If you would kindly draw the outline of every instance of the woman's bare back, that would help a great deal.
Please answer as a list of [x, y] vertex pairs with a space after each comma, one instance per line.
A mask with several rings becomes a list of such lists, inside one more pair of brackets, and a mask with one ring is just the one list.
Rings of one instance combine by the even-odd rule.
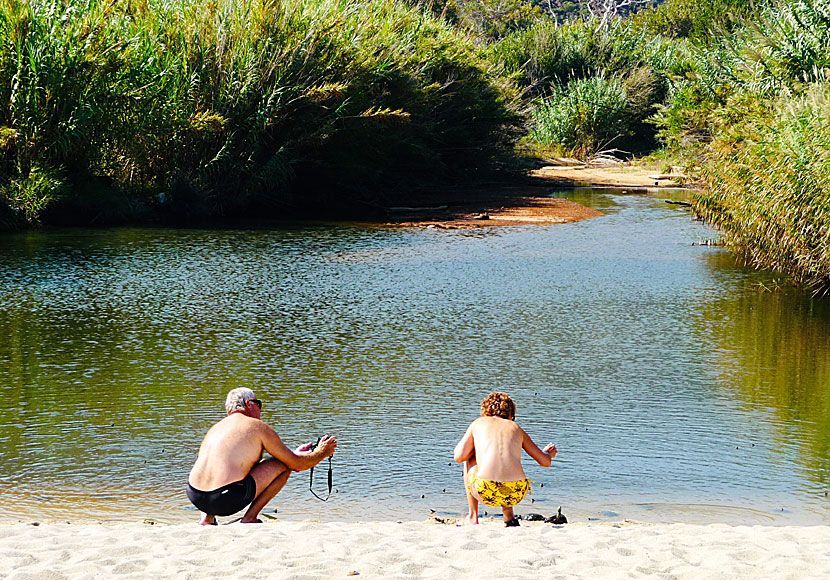
[[497, 481], [518, 481], [526, 478], [521, 462], [521, 458], [524, 432], [514, 421], [494, 416], [480, 417], [472, 423], [470, 428], [474, 443], [477, 468], [476, 474], [479, 478]]

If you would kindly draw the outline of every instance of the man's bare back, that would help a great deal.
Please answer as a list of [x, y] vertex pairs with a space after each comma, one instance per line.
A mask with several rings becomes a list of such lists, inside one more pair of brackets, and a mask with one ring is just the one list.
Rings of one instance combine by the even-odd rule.
[[[257, 516], [265, 506], [284, 486], [291, 472], [309, 469], [334, 453], [337, 445], [335, 437], [324, 436], [314, 451], [308, 451], [308, 444], [293, 451], [286, 447], [275, 431], [261, 420], [261, 403], [250, 389], [241, 388], [230, 391], [226, 404], [227, 416], [212, 427], [205, 436], [200, 447], [199, 454], [188, 479], [188, 497], [203, 513], [201, 524], [215, 524], [215, 515], [230, 515], [250, 503], [250, 507], [242, 517], [244, 523], [258, 522]], [[264, 451], [272, 457], [262, 460]]]
[[252, 467], [261, 460], [265, 446], [266, 430], [271, 430], [263, 421], [239, 413], [233, 413], [210, 428], [202, 442], [197, 460], [192, 469], [189, 482], [198, 489], [211, 490], [242, 479], [250, 472]]

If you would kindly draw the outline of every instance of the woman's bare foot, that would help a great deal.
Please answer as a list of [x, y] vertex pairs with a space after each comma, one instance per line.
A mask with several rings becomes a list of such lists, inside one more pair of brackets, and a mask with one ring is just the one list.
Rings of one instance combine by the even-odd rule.
[[475, 514], [471, 515], [469, 514], [462, 520], [460, 525], [464, 526], [469, 525], [478, 525], [479, 523], [478, 518], [478, 514]]

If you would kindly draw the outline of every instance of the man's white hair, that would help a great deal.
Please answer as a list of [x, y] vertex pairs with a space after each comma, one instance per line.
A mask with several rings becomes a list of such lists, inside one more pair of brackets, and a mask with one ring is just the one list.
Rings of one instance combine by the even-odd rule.
[[251, 389], [242, 387], [231, 390], [228, 394], [225, 403], [225, 408], [228, 414], [240, 410], [245, 410], [247, 401], [251, 400], [256, 398], [255, 394]]

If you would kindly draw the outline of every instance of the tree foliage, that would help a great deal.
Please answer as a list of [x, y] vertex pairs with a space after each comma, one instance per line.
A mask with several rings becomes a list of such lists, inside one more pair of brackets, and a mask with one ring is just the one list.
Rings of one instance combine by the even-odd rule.
[[343, 0], [259, 0], [248, 4], [232, 0], [141, 2], [123, 0], [0, 0], [0, 200], [21, 218], [81, 216], [110, 222], [140, 213], [196, 219], [248, 214], [273, 215], [310, 205], [341, 211], [382, 202], [382, 193], [399, 190], [416, 175], [456, 179], [510, 149], [520, 119], [515, 110], [515, 93], [484, 60], [472, 40], [430, 13], [389, 0], [354, 2]]

